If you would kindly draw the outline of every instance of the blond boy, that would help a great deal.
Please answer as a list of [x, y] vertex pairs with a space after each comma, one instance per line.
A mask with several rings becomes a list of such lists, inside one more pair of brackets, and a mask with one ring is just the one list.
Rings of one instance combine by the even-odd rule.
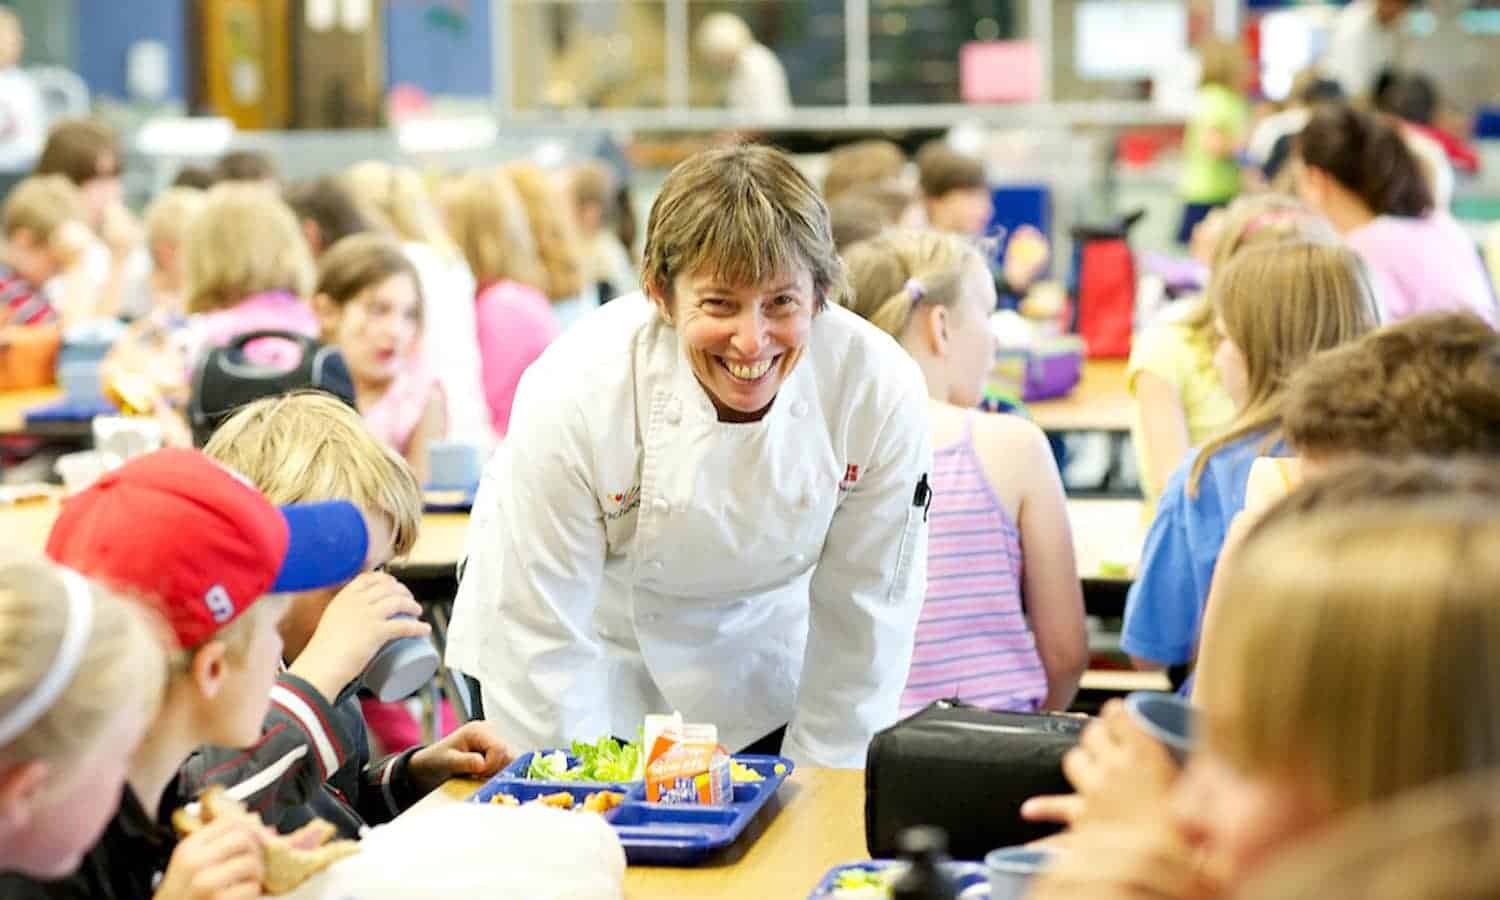
[[173, 652], [163, 705], [131, 759], [120, 808], [75, 875], [56, 883], [19, 878], [0, 879], [0, 895], [9, 898], [153, 898], [159, 900], [260, 895], [261, 833], [245, 825], [220, 824], [179, 843], [167, 823], [172, 812], [194, 796], [177, 776], [178, 769], [198, 745], [248, 746], [257, 740], [282, 651], [278, 626], [287, 602], [267, 595], [312, 589], [352, 578], [367, 556], [368, 539], [362, 517], [350, 503], [323, 503], [278, 509], [239, 477], [194, 450], [165, 450], [143, 456], [108, 474], [66, 503], [49, 536], [46, 553], [55, 561], [159, 610], [169, 627]]
[[341, 585], [295, 594], [280, 630], [287, 668], [279, 674], [260, 742], [246, 754], [207, 748], [184, 767], [182, 777], [188, 785], [247, 785], [241, 796], [283, 832], [299, 827], [315, 816], [332, 822], [347, 836], [355, 836], [365, 824], [388, 821], [453, 775], [488, 776], [510, 762], [514, 755], [486, 723], [470, 723], [437, 743], [370, 762], [365, 724], [356, 694], [364, 668], [385, 644], [398, 638], [427, 636], [429, 628], [415, 618], [422, 611], [407, 589], [382, 569], [392, 559], [407, 553], [416, 541], [422, 509], [421, 491], [407, 462], [368, 432], [355, 410], [327, 394], [306, 392], [251, 403], [221, 425], [204, 452], [246, 476], [274, 501], [348, 500], [363, 512], [372, 538], [363, 574]]
[[0, 213], [0, 226], [4, 230], [5, 246], [0, 262], [0, 325], [35, 325], [56, 321], [61, 315], [41, 288], [44, 284], [75, 264], [90, 241], [81, 198], [76, 187], [63, 176], [31, 176], [23, 180], [10, 192]]

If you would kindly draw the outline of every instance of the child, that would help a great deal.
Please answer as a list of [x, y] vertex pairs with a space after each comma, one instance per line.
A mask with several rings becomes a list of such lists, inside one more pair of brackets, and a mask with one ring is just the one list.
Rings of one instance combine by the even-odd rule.
[[617, 193], [614, 174], [608, 164], [597, 159], [572, 167], [566, 174], [574, 219], [582, 244], [586, 283], [595, 286], [602, 303], [640, 288], [640, 280], [628, 251], [611, 230], [608, 214]]
[[369, 429], [409, 461], [421, 484], [426, 484], [429, 473], [428, 448], [446, 434], [447, 416], [444, 392], [419, 349], [423, 327], [423, 302], [416, 271], [400, 244], [380, 235], [368, 234], [345, 238], [322, 256], [312, 305], [322, 324], [322, 340], [340, 349], [353, 381], [356, 403]]
[[827, 169], [822, 185], [823, 198], [830, 203], [849, 191], [877, 185], [901, 182], [905, 176], [907, 163], [906, 155], [899, 145], [887, 140], [871, 139], [848, 143], [836, 147], [829, 152]]
[[1374, 115], [1341, 105], [1327, 105], [1315, 112], [1297, 140], [1297, 189], [1304, 202], [1323, 213], [1372, 270], [1386, 319], [1392, 321], [1426, 312], [1471, 311], [1493, 325], [1498, 322], [1495, 300], [1473, 240], [1436, 200], [1426, 174], [1407, 142], [1392, 124]]
[[379, 226], [373, 214], [359, 202], [350, 187], [341, 179], [331, 174], [291, 184], [284, 193], [286, 204], [295, 214], [313, 258], [317, 258], [336, 243], [348, 236], [375, 230]]
[[[1245, 509], [1237, 516], [1227, 536], [1221, 561], [1231, 558], [1255, 519], [1304, 479], [1339, 464], [1375, 459], [1397, 460], [1416, 456], [1437, 459], [1469, 454], [1500, 460], [1500, 434], [1494, 426], [1500, 419], [1500, 336], [1481, 320], [1467, 313], [1421, 316], [1373, 332], [1352, 343], [1317, 356], [1302, 367], [1290, 381], [1283, 408], [1283, 434], [1298, 459], [1257, 460], [1250, 472]], [[1218, 612], [1216, 576], [1205, 618], [1210, 621]], [[1200, 658], [1213, 652], [1205, 642]]]
[[144, 219], [147, 246], [152, 264], [149, 300], [142, 315], [176, 321], [185, 315], [185, 273], [183, 245], [188, 224], [204, 206], [205, 196], [202, 191], [188, 188], [171, 188], [161, 194], [147, 207]]
[[68, 294], [83, 294], [89, 302], [75, 312], [78, 319], [119, 315], [121, 306], [148, 277], [150, 263], [144, 249], [139, 224], [124, 203], [121, 173], [124, 159], [114, 130], [100, 121], [89, 119], [67, 119], [53, 125], [35, 169], [37, 175], [63, 175], [77, 186], [91, 237], [84, 260], [86, 289], [76, 285], [67, 286]]
[[[1500, 585], [1499, 557], [1489, 551], [1500, 538], [1493, 497], [1447, 497], [1424, 502], [1363, 502], [1332, 511], [1269, 518], [1254, 530], [1227, 575], [1224, 616], [1214, 622], [1221, 652], [1204, 659], [1205, 682], [1195, 750], [1166, 807], [1155, 805], [1129, 823], [1099, 822], [1074, 830], [1067, 851], [1030, 897], [1110, 896], [1219, 897], [1279, 856], [1353, 812], [1450, 776], [1476, 773], [1500, 764], [1500, 672], [1492, 663], [1500, 647], [1500, 609], [1492, 601]], [[1108, 743], [1096, 736], [1081, 753], [1109, 753]]]
[[476, 289], [474, 277], [462, 254], [444, 228], [441, 217], [420, 176], [414, 169], [368, 160], [352, 167], [344, 179], [356, 199], [363, 205], [378, 212], [388, 222], [416, 270], [423, 306], [422, 351], [444, 388], [450, 417], [449, 432], [453, 439], [488, 450], [495, 438], [484, 400], [474, 304]]
[[1177, 239], [1180, 244], [1188, 244], [1195, 227], [1214, 209], [1230, 202], [1240, 192], [1240, 173], [1236, 155], [1249, 130], [1250, 109], [1244, 93], [1248, 63], [1244, 49], [1236, 43], [1211, 38], [1200, 46], [1201, 74], [1194, 112], [1183, 139], [1183, 171], [1179, 187], [1184, 206]]
[[1191, 661], [1212, 574], [1230, 522], [1243, 505], [1249, 470], [1257, 455], [1285, 456], [1279, 432], [1286, 379], [1314, 354], [1354, 339], [1377, 326], [1378, 312], [1361, 264], [1346, 248], [1305, 242], [1273, 244], [1244, 250], [1214, 273], [1208, 290], [1221, 338], [1213, 360], [1238, 412], [1230, 430], [1189, 454], [1167, 482], [1146, 541], [1137, 579], [1128, 593], [1122, 647], [1142, 669], [1178, 666]]
[[259, 896], [261, 830], [242, 825], [220, 824], [177, 843], [169, 823], [171, 813], [191, 798], [176, 770], [203, 743], [243, 748], [257, 742], [280, 657], [279, 624], [286, 601], [265, 595], [312, 589], [352, 577], [364, 562], [368, 541], [359, 512], [347, 502], [276, 508], [242, 479], [194, 450], [164, 450], [142, 456], [107, 474], [65, 504], [48, 537], [47, 552], [50, 558], [160, 611], [174, 638], [163, 704], [130, 760], [126, 790], [118, 812], [72, 876], [52, 883], [22, 878], [0, 878], [0, 897], [22, 898], [178, 898]]
[[68, 570], [35, 559], [12, 559], [0, 563], [0, 640], [8, 650], [0, 660], [0, 872], [17, 872], [33, 878], [59, 878], [74, 870], [109, 822], [125, 782], [129, 751], [140, 742], [159, 702], [167, 668], [156, 625], [142, 607], [123, 600]]
[[[927, 222], [934, 229], [977, 238], [987, 234], [994, 211], [993, 201], [982, 161], [952, 149], [947, 143], [936, 139], [924, 146], [916, 157]], [[1006, 241], [1002, 260], [994, 267], [997, 286], [1007, 308], [1014, 308], [1044, 270], [1050, 253], [1048, 242], [1041, 232], [1031, 225], [1021, 225]]]
[[[403, 460], [373, 437], [355, 412], [329, 395], [309, 392], [258, 401], [240, 410], [215, 432], [205, 452], [242, 473], [276, 501], [350, 500], [364, 512], [372, 538], [364, 574], [340, 586], [295, 594], [281, 630], [287, 667], [279, 676], [261, 742], [244, 756], [227, 750], [206, 750], [183, 770], [187, 784], [252, 782], [256, 789], [244, 797], [282, 831], [298, 827], [315, 815], [334, 823], [345, 836], [356, 836], [365, 824], [387, 821], [453, 776], [488, 777], [510, 762], [513, 754], [485, 722], [471, 722], [433, 745], [408, 749], [372, 763], [356, 692], [359, 677], [375, 654], [390, 640], [429, 633], [426, 625], [414, 619], [422, 611], [405, 587], [381, 570], [391, 559], [408, 553], [416, 539], [423, 506], [415, 477]], [[288, 768], [279, 763], [299, 751], [307, 751]]]
[[[1219, 435], [1230, 426], [1236, 407], [1214, 369], [1213, 359], [1217, 338], [1214, 309], [1206, 299], [1196, 298], [1173, 305], [1134, 338], [1127, 370], [1127, 387], [1136, 402], [1132, 436], [1147, 501], [1154, 501], [1189, 450]], [[1239, 198], [1225, 212], [1213, 211], [1193, 233], [1194, 254], [1210, 272], [1228, 262], [1243, 248], [1293, 239], [1334, 243], [1338, 239], [1326, 221], [1290, 197], [1262, 194]]]
[[1355, 815], [1322, 838], [1289, 852], [1234, 895], [1241, 900], [1485, 900], [1500, 894], [1500, 801], [1500, 783], [1493, 772], [1478, 776], [1450, 779], [1432, 787], [1412, 791]]
[[960, 237], [929, 231], [894, 230], [845, 252], [852, 289], [849, 307], [895, 337], [920, 364], [928, 386], [934, 458], [927, 592], [916, 634], [916, 649], [901, 705], [903, 716], [939, 699], [954, 698], [991, 708], [1016, 710], [1067, 709], [1089, 659], [1082, 601], [1061, 479], [1045, 435], [1036, 426], [1018, 417], [975, 412], [993, 360], [994, 341], [987, 324], [996, 293], [982, 255]]
[[594, 286], [585, 283], [580, 239], [567, 208], [566, 198], [546, 172], [534, 163], [515, 161], [504, 165], [501, 170], [508, 176], [524, 206], [544, 278], [543, 289], [553, 305], [553, 311], [564, 330], [599, 305]]
[[524, 208], [510, 178], [500, 171], [470, 172], [445, 185], [439, 195], [449, 230], [466, 257], [479, 286], [476, 302], [476, 322], [485, 397], [495, 432], [503, 439], [508, 430], [511, 408], [522, 373], [562, 331], [547, 297], [537, 287], [544, 280]]
[[925, 145], [916, 156], [922, 194], [924, 198], [927, 224], [936, 229], [969, 236], [981, 236], [985, 234], [993, 214], [993, 203], [983, 164], [979, 159], [957, 152], [942, 141], [936, 140]]
[[62, 176], [32, 176], [21, 181], [6, 198], [2, 213], [5, 241], [3, 261], [0, 265], [0, 325], [38, 325], [58, 321], [59, 313], [42, 287], [56, 276], [71, 268], [80, 260], [89, 240], [81, 200], [75, 187]]
[[[313, 285], [313, 263], [292, 211], [273, 193], [258, 185], [225, 183], [208, 191], [203, 207], [187, 228], [183, 244], [187, 311], [192, 317], [189, 326], [198, 349], [226, 344], [241, 334], [264, 329], [287, 331], [315, 338], [320, 334], [319, 322], [304, 300]], [[273, 349], [259, 355], [268, 364], [287, 361]], [[274, 349], [285, 344], [260, 342]]]

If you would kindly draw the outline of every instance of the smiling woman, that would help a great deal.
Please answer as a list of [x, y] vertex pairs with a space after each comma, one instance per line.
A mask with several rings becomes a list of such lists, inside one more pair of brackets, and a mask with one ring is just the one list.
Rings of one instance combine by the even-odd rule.
[[690, 721], [715, 722], [726, 747], [782, 751], [800, 763], [859, 767], [871, 734], [894, 721], [910, 658], [925, 569], [927, 475], [930, 459], [923, 376], [894, 341], [840, 306], [846, 283], [821, 198], [786, 156], [767, 147], [738, 146], [711, 150], [685, 162], [668, 177], [648, 219], [642, 294], [614, 301], [561, 337], [525, 374], [516, 395], [509, 437], [487, 468], [474, 511], [469, 557], [450, 632], [449, 662], [482, 682], [486, 709], [524, 749], [557, 747], [572, 737], [635, 733], [645, 713], [679, 709]]

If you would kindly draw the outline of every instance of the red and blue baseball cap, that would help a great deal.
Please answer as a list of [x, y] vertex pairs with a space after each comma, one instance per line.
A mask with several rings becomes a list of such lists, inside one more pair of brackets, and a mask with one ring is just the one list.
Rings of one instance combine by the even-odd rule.
[[276, 507], [246, 480], [196, 450], [165, 449], [137, 457], [65, 502], [49, 536], [45, 552], [55, 561], [128, 594], [157, 603], [183, 649], [203, 643], [266, 594], [306, 591], [341, 585], [362, 572], [368, 551], [368, 536], [363, 516], [351, 502], [333, 501]]

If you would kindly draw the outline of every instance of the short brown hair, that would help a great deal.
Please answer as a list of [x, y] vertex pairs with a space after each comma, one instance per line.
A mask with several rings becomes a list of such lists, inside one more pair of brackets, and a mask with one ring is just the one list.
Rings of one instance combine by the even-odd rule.
[[215, 166], [216, 181], [269, 181], [276, 182], [280, 180], [280, 173], [275, 161], [267, 152], [253, 150], [241, 150], [225, 153]]
[[1360, 453], [1385, 456], [1420, 454], [1443, 456], [1461, 453], [1500, 454], [1500, 336], [1478, 317], [1467, 313], [1421, 315], [1377, 330], [1351, 343], [1309, 359], [1291, 378], [1282, 413], [1285, 438], [1299, 453], [1319, 457], [1330, 454]]
[[80, 185], [99, 176], [99, 157], [106, 153], [113, 155], [117, 167], [123, 163], [115, 131], [107, 125], [94, 119], [66, 119], [55, 124], [50, 130], [43, 150], [34, 170], [35, 175], [63, 175], [76, 185]]
[[50, 240], [55, 230], [69, 221], [84, 221], [85, 214], [78, 188], [63, 175], [35, 175], [23, 179], [11, 190], [0, 213], [4, 235], [8, 237], [23, 229], [29, 231], [36, 242], [44, 243]]
[[360, 204], [351, 189], [337, 176], [325, 175], [316, 178], [297, 182], [285, 190], [284, 199], [300, 221], [310, 221], [316, 225], [322, 251], [352, 235], [375, 230], [379, 224], [371, 212]]
[[1426, 216], [1435, 206], [1432, 188], [1421, 164], [1396, 125], [1383, 116], [1358, 110], [1346, 104], [1326, 104], [1316, 109], [1297, 139], [1297, 153], [1302, 162], [1327, 174], [1361, 199], [1377, 215]]
[[834, 244], [827, 207], [813, 185], [783, 152], [769, 147], [747, 144], [706, 150], [684, 161], [671, 171], [652, 207], [648, 220], [643, 263], [643, 284], [670, 301], [676, 276], [701, 272], [737, 285], [755, 285], [804, 266], [810, 270], [819, 307], [828, 302], [841, 303], [847, 291], [844, 269]]
[[382, 515], [392, 527], [394, 556], [403, 556], [414, 546], [420, 527], [423, 504], [421, 491], [410, 465], [369, 431], [358, 412], [334, 396], [318, 391], [305, 391], [258, 400], [240, 409], [217, 429], [203, 450], [206, 454], [249, 479], [270, 501], [279, 505], [334, 500], [352, 501], [366, 516]]
[[983, 162], [974, 157], [958, 152], [939, 139], [928, 143], [921, 148], [916, 157], [921, 188], [927, 198], [939, 198], [953, 191], [983, 189], [987, 187]]
[[319, 260], [315, 295], [325, 295], [341, 309], [365, 290], [380, 284], [395, 275], [409, 275], [418, 295], [417, 311], [420, 318], [422, 308], [420, 278], [402, 246], [393, 239], [379, 233], [351, 235], [333, 245]]
[[186, 307], [191, 314], [230, 308], [255, 293], [284, 290], [305, 299], [312, 286], [313, 266], [307, 243], [292, 211], [271, 191], [261, 185], [224, 183], [208, 191], [202, 208], [188, 226], [183, 242]]
[[823, 182], [823, 196], [830, 202], [847, 191], [901, 179], [907, 162], [906, 154], [899, 146], [888, 140], [870, 139], [837, 146], [829, 152], [826, 172]]

